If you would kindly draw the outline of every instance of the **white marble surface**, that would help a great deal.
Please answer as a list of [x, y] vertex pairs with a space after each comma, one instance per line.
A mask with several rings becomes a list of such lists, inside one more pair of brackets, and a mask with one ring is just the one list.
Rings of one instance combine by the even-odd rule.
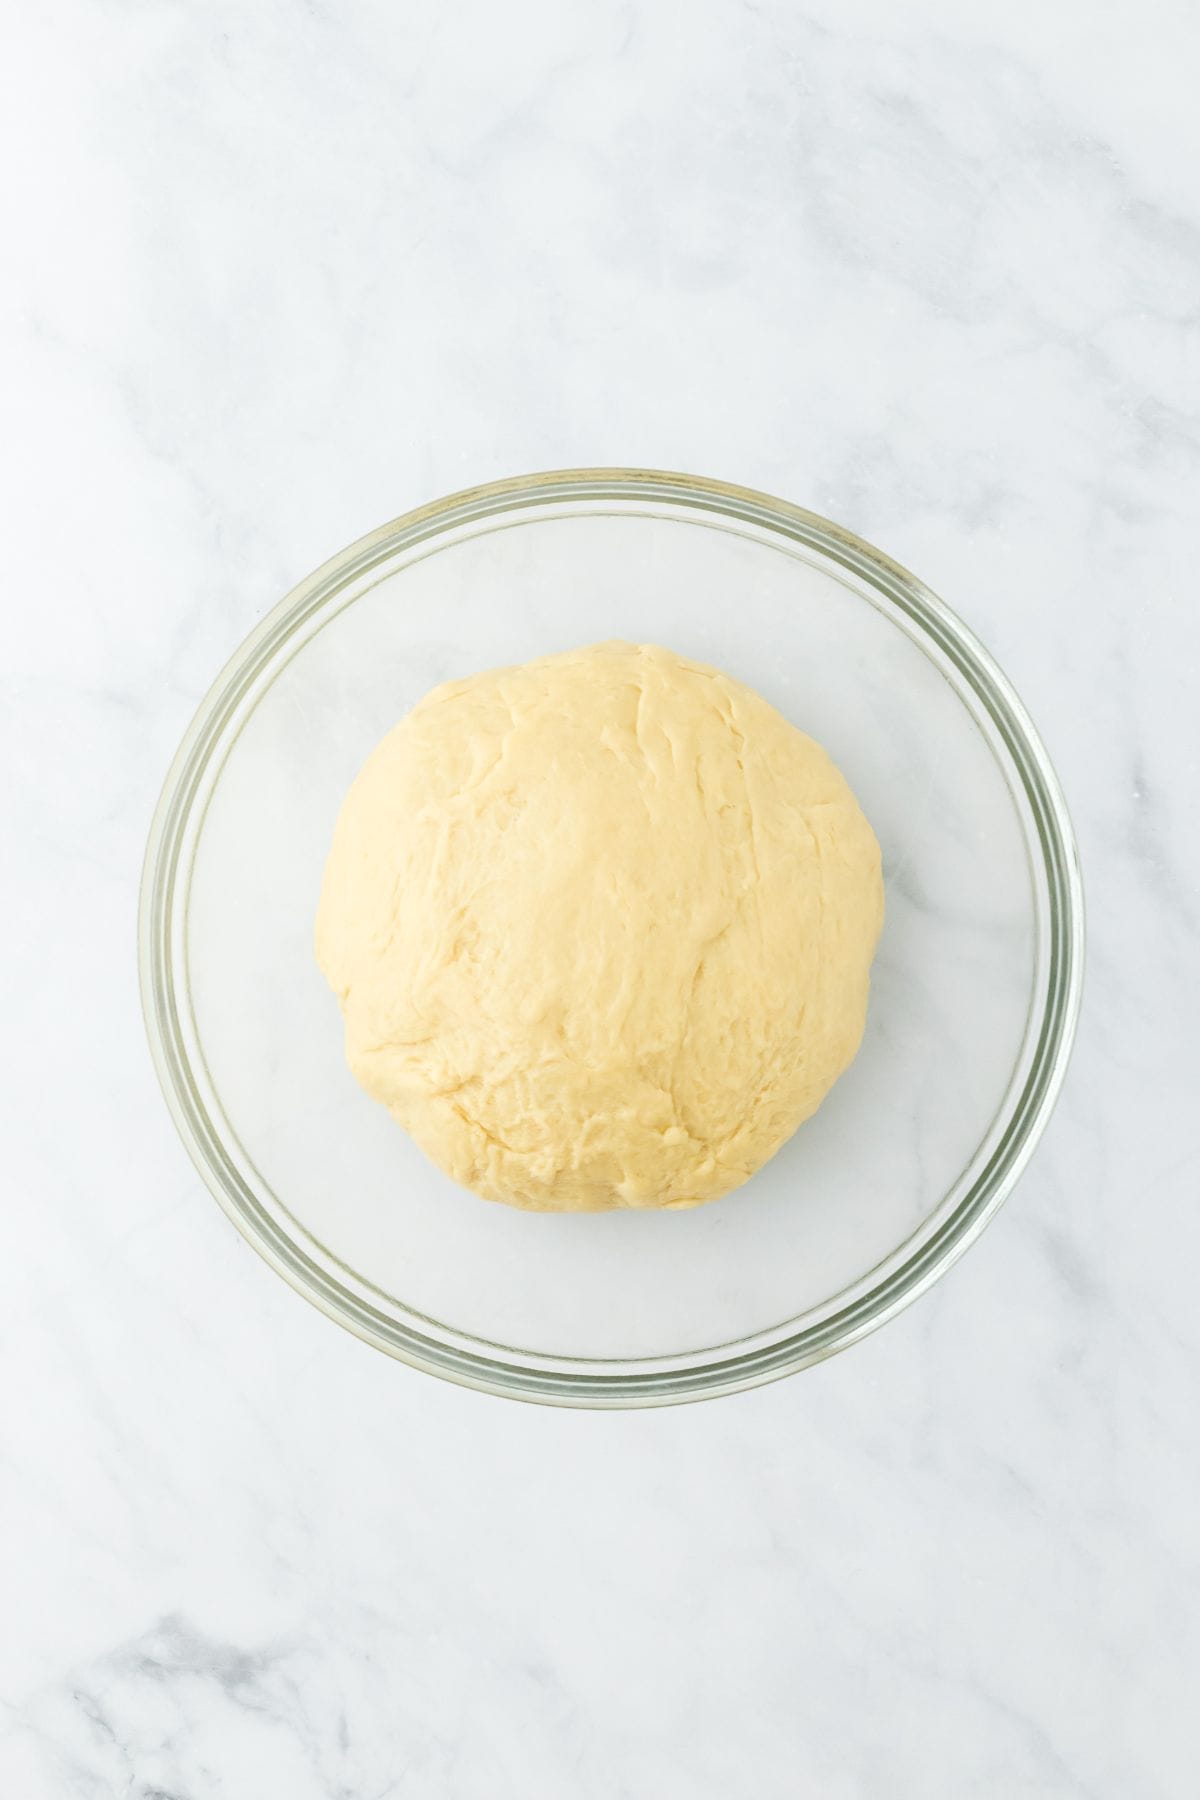
[[[719, 1800], [1075, 1796], [1182, 1800], [1198, 1791], [1192, 1707], [1200, 1674], [1198, 1050], [1197, 648], [1196, 521], [1200, 453], [1200, 136], [1194, 99], [1200, 28], [1184, 0], [965, 8], [954, 0], [461, 5], [65, 2], [12, 14], [4, 60], [3, 311], [3, 1146], [0, 1793], [15, 1800], [122, 1795], [137, 1800]], [[656, 1414], [600, 1416], [533, 1410], [454, 1390], [392, 1364], [333, 1328], [256, 1261], [202, 1190], [173, 1135], [145, 1055], [133, 969], [134, 905], [147, 820], [169, 754], [216, 666], [289, 583], [376, 522], [460, 485], [532, 468], [606, 462], [681, 467], [766, 487], [842, 519], [922, 573], [994, 647], [1040, 722], [1073, 803], [1088, 877], [1092, 952], [1082, 1037], [1060, 1112], [1017, 1195], [949, 1280], [873, 1339], [821, 1368], [740, 1399]]]

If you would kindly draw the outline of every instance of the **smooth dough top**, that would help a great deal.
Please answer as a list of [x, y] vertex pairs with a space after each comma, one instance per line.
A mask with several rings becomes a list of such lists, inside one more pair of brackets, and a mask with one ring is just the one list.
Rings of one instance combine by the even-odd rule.
[[818, 1105], [859, 1048], [883, 904], [879, 846], [850, 789], [825, 752], [738, 681], [660, 648], [609, 642], [437, 687], [379, 744], [353, 783], [336, 826], [317, 918], [317, 959], [342, 1005], [350, 1069], [449, 1175], [486, 1197], [541, 1211], [693, 1206], [733, 1190], [773, 1155]]

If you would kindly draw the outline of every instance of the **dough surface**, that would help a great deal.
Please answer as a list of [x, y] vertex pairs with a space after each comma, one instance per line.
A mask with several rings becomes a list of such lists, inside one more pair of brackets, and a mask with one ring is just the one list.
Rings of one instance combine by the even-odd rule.
[[609, 643], [450, 683], [433, 690], [381, 741], [353, 783], [336, 825], [317, 917], [317, 960], [343, 1006], [347, 1058], [354, 1075], [450, 1176], [488, 1198], [542, 1211], [697, 1205], [733, 1190], [774, 1154], [817, 1106], [857, 1051], [865, 1022], [870, 964], [883, 920], [879, 846], [851, 791], [825, 752], [743, 684], [661, 648]]

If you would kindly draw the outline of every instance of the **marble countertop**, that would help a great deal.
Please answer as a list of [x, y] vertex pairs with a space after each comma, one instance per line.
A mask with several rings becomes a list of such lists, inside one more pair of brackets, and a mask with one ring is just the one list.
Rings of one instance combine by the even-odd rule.
[[[477, 1800], [898, 1800], [1079, 1796], [1182, 1800], [1198, 1791], [1191, 1713], [1200, 1673], [1198, 901], [1196, 516], [1200, 451], [1200, 132], [1194, 98], [1200, 28], [1181, 0], [964, 8], [950, 0], [878, 0], [400, 6], [71, 1], [14, 17], [5, 61], [2, 332], [4, 433], [3, 1144], [0, 1793], [15, 1800]], [[167, 1120], [144, 1047], [134, 968], [135, 902], [147, 822], [169, 756], [214, 671], [287, 586], [369, 527], [458, 486], [537, 468], [603, 463], [682, 468], [767, 488], [843, 521], [917, 571], [984, 636], [1032, 709], [1061, 773], [1079, 831], [1090, 909], [1090, 967], [1080, 1043], [1056, 1118], [1016, 1195], [952, 1275], [883, 1332], [824, 1366], [740, 1398], [653, 1414], [586, 1415], [511, 1405], [422, 1378], [340, 1333], [256, 1260], [201, 1188]]]

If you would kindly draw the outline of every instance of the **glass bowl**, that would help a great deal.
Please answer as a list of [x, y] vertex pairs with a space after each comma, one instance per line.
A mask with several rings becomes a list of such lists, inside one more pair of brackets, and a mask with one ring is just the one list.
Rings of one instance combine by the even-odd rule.
[[[147, 846], [140, 919], [141, 991], [154, 1062], [179, 1132], [211, 1191], [252, 1245], [306, 1297], [365, 1340], [422, 1369], [495, 1393], [597, 1407], [673, 1402], [744, 1388], [812, 1364], [881, 1325], [951, 1265], [1012, 1189], [1046, 1122], [1062, 1080], [1076, 1021], [1082, 973], [1082, 892], [1071, 826], [1054, 772], [1023, 707], [985, 650], [938, 599], [886, 556], [820, 517], [752, 491], [673, 473], [597, 469], [530, 476], [471, 490], [417, 510], [348, 547], [285, 598], [241, 647], [204, 700], [169, 771]], [[350, 780], [374, 744], [430, 686], [448, 678], [610, 638], [662, 643], [741, 678], [827, 747], [857, 793], [882, 845], [888, 903], [863, 1049], [816, 1116], [740, 1191], [695, 1211], [538, 1216], [483, 1201], [451, 1184], [354, 1082], [343, 1060], [340, 1014], [313, 961], [313, 916], [334, 820]]]

